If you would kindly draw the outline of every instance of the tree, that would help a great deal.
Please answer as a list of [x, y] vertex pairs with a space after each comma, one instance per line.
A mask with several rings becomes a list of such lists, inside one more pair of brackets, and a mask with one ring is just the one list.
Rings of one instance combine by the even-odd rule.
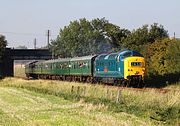
[[2, 58], [4, 52], [7, 45], [7, 40], [5, 40], [5, 36], [1, 35], [0, 36], [0, 58]]
[[144, 50], [144, 54], [146, 61], [146, 65], [147, 75], [149, 76], [153, 75], [154, 76], [161, 75], [159, 76], [164, 76], [170, 74], [179, 74], [180, 72], [180, 41], [174, 39], [172, 40], [168, 38], [165, 39], [159, 40], [158, 40], [153, 43], [146, 45], [144, 49], [147, 51], [145, 52]]
[[120, 44], [123, 39], [130, 33], [129, 31], [125, 29], [121, 29], [117, 26], [110, 23], [104, 18], [100, 19], [94, 19], [91, 21], [89, 21], [84, 18], [77, 21], [77, 20], [72, 22], [67, 26], [64, 27], [64, 29], [60, 29], [59, 35], [58, 35], [57, 39], [52, 41], [50, 47], [56, 56], [65, 57], [70, 57], [87, 55], [94, 54], [102, 53], [106, 53], [110, 51], [114, 48], [120, 47]]
[[129, 36], [124, 40], [123, 45], [125, 48], [137, 50], [137, 49], [140, 45], [144, 45], [144, 44], [148, 43], [148, 25], [145, 25], [141, 28], [136, 29], [138, 30], [133, 30]]
[[168, 31], [164, 29], [163, 25], [158, 25], [158, 23], [153, 23], [155, 24], [152, 24], [149, 30], [149, 36], [148, 34], [149, 40], [148, 41], [152, 43], [153, 42], [155, 42], [155, 40], [167, 38], [169, 37], [168, 32]]
[[161, 39], [168, 38], [168, 33], [164, 28], [162, 25], [157, 25], [159, 24], [155, 23], [150, 26], [150, 27], [147, 25], [141, 26], [143, 27], [136, 29], [138, 30], [133, 30], [132, 33], [127, 36], [128, 37], [124, 39], [123, 45], [125, 48], [132, 49], [140, 51], [142, 49], [141, 47], [146, 44], [155, 42], [157, 40]]
[[172, 39], [170, 44], [169, 42], [169, 44], [166, 51], [167, 54], [165, 58], [167, 59], [166, 64], [168, 67], [168, 68], [167, 72], [170, 73], [175, 73], [173, 74], [178, 73], [180, 74], [180, 40], [173, 39], [173, 41]]
[[110, 43], [116, 47], [120, 46], [120, 48], [123, 43], [124, 39], [128, 37], [128, 34], [129, 36], [131, 32], [127, 29], [121, 29], [120, 27], [110, 23], [107, 23], [105, 26], [104, 30], [106, 33], [106, 34], [109, 38]]

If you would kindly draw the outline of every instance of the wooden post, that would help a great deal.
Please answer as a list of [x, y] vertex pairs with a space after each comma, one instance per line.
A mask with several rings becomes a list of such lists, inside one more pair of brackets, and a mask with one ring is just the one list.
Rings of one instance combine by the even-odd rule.
[[105, 95], [107, 99], [109, 94], [109, 89], [106, 90], [106, 95]]
[[72, 94], [74, 91], [74, 86], [72, 86], [71, 91]]
[[83, 96], [87, 95], [86, 94], [86, 87], [84, 87]]
[[80, 95], [80, 86], [78, 86], [77, 89], [77, 95]]
[[113, 97], [113, 92], [111, 90], [110, 95], [109, 99], [110, 98], [112, 101]]
[[119, 103], [121, 98], [121, 94], [122, 96], [121, 91], [122, 90], [118, 90], [117, 96], [116, 103]]

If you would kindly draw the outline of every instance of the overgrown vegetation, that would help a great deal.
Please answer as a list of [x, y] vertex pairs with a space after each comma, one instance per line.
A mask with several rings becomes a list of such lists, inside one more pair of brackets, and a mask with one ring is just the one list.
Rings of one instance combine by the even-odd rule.
[[7, 45], [7, 40], [4, 38], [6, 37], [0, 34], [0, 59], [1, 59], [4, 53], [5, 49]]
[[146, 67], [148, 79], [152, 81], [149, 82], [154, 82], [160, 86], [165, 86], [169, 84], [175, 83], [179, 81], [180, 81], [180, 40], [172, 39], [170, 39], [166, 38], [168, 39], [158, 40], [151, 44], [145, 45], [143, 49], [145, 50], [141, 51], [144, 55], [146, 60]]
[[[166, 94], [157, 92], [153, 89], [147, 92], [135, 91], [131, 90], [121, 90], [121, 94], [118, 94], [119, 89], [114, 87], [110, 88], [102, 85], [90, 85], [74, 83], [66, 82], [53, 81], [33, 80], [27, 81], [19, 79], [8, 78], [1, 81], [0, 84], [1, 86], [10, 87], [20, 88], [29, 90], [34, 91], [40, 93], [54, 95], [59, 97], [63, 97], [64, 99], [76, 102], [81, 101], [93, 104], [97, 106], [104, 106], [104, 111], [113, 112], [114, 114], [121, 113], [125, 113], [133, 115], [137, 118], [144, 119], [148, 121], [152, 125], [180, 125], [180, 89], [178, 85], [173, 87], [169, 87], [170, 91]], [[121, 99], [117, 100], [118, 95], [119, 97]]]

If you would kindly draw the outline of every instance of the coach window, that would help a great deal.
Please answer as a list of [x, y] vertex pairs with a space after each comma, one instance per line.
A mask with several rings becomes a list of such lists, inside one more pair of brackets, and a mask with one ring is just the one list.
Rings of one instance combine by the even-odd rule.
[[64, 69], [68, 68], [67, 67], [67, 63], [64, 63]]

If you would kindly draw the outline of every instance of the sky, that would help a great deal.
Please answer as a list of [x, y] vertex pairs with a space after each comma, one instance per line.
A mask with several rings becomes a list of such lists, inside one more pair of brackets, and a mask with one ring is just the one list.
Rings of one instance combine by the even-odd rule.
[[180, 0], [0, 0], [0, 34], [4, 35], [8, 43], [8, 47], [16, 47], [25, 45], [29, 48], [34, 48], [34, 39], [36, 38], [37, 43], [37, 47], [43, 47], [47, 45], [47, 30], [50, 30], [50, 39], [56, 39], [60, 29], [63, 29], [63, 27], [69, 25], [70, 21], [78, 20], [84, 18], [91, 20], [97, 18], [101, 18], [105, 17], [109, 22], [117, 25], [122, 28], [126, 28], [130, 30], [136, 29], [146, 24], [150, 25], [154, 23], [162, 24], [172, 38], [175, 31], [175, 33], [177, 38], [180, 38]]

